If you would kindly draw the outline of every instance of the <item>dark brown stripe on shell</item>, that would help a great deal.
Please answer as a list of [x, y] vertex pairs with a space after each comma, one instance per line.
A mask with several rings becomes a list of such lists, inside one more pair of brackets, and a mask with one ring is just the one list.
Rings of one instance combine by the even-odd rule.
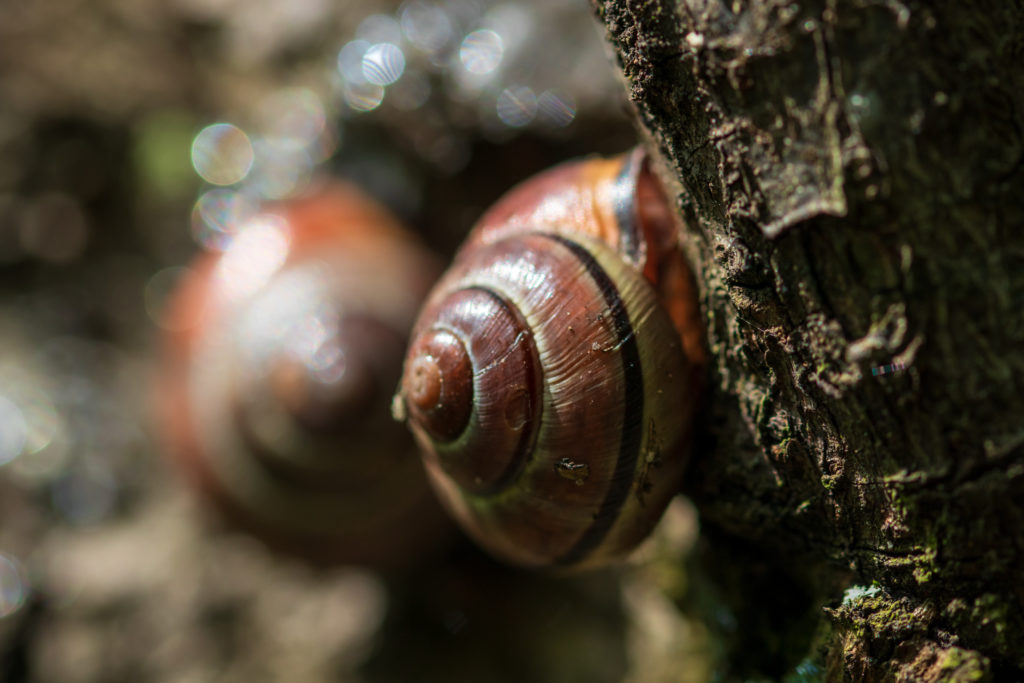
[[610, 312], [621, 355], [624, 384], [621, 439], [619, 451], [612, 480], [593, 522], [573, 546], [554, 561], [561, 565], [573, 565], [584, 559], [601, 544], [617, 520], [621, 509], [631, 490], [642, 443], [642, 427], [644, 404], [644, 382], [638, 344], [624, 303], [618, 289], [599, 263], [583, 246], [561, 235], [546, 235], [551, 239], [565, 246], [582, 264], [603, 295]]

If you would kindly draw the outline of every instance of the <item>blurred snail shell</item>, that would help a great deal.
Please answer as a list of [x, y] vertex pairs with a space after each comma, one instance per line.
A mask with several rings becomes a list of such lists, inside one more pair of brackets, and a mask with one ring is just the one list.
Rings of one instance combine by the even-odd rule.
[[424, 456], [428, 474], [446, 507], [476, 541], [496, 556], [524, 566], [594, 567], [623, 556], [651, 531], [680, 484], [703, 359], [701, 325], [693, 283], [678, 245], [678, 231], [671, 209], [640, 148], [620, 157], [569, 162], [529, 180], [508, 194], [483, 216], [429, 297], [415, 326], [393, 412], [409, 424]]
[[385, 566], [404, 561], [436, 540], [444, 515], [434, 500], [411, 439], [388, 415], [389, 398], [399, 379], [407, 336], [420, 304], [440, 270], [433, 256], [398, 225], [388, 212], [353, 187], [336, 182], [309, 195], [272, 206], [247, 222], [224, 253], [201, 255], [172, 298], [165, 320], [169, 330], [157, 394], [162, 428], [171, 455], [190, 481], [232, 521], [264, 539], [270, 546], [321, 562], [356, 562]]

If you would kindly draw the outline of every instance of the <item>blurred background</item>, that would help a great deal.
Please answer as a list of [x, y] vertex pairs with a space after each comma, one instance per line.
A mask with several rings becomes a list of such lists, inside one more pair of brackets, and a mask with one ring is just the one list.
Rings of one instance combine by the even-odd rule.
[[672, 508], [656, 536], [629, 566], [573, 577], [552, 577], [503, 568], [457, 537], [402, 571], [385, 574], [356, 566], [325, 568], [280, 555], [226, 525], [191, 495], [163, 456], [150, 408], [167, 298], [198, 252], [223, 250], [261, 205], [300, 193], [318, 177], [346, 177], [379, 199], [444, 257], [449, 257], [480, 213], [513, 184], [567, 157], [622, 151], [636, 142], [620, 83], [585, 0], [501, 3], [482, 0], [414, 0], [402, 3], [327, 0], [49, 0], [0, 3], [0, 680], [64, 683], [130, 681], [667, 681], [707, 679], [699, 627], [685, 622], [673, 603], [686, 591], [679, 558], [695, 537], [693, 513], [682, 503]]

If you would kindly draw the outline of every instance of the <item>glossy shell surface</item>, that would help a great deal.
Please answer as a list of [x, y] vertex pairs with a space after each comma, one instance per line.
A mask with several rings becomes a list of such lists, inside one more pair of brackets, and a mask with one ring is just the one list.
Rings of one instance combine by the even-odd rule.
[[347, 184], [333, 184], [310, 195], [270, 207], [247, 223], [224, 253], [201, 256], [171, 301], [157, 400], [162, 434], [174, 461], [199, 491], [233, 522], [264, 539], [270, 546], [318, 561], [384, 564], [403, 561], [423, 549], [444, 525], [409, 437], [388, 418], [389, 397], [400, 375], [401, 361], [414, 315], [438, 271], [434, 258], [402, 229], [384, 209]]
[[603, 564], [627, 553], [651, 530], [679, 485], [686, 457], [686, 443], [699, 386], [699, 317], [689, 276], [676, 243], [675, 224], [640, 151], [610, 160], [590, 160], [563, 165], [518, 187], [484, 216], [427, 302], [414, 331], [396, 408], [411, 426], [441, 498], [472, 537], [497, 556], [521, 565], [579, 567]]

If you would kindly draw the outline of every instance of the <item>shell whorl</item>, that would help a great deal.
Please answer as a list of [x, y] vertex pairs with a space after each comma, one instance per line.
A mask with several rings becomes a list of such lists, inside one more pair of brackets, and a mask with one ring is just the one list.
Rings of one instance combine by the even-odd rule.
[[[585, 161], [560, 167], [516, 189], [483, 218], [427, 302], [415, 329], [399, 396], [441, 499], [476, 540], [499, 556], [527, 566], [583, 566], [599, 564], [624, 554], [649, 531], [678, 487], [685, 458], [683, 445], [694, 400], [689, 390], [695, 374], [679, 333], [647, 271], [661, 278], [662, 264], [671, 261], [646, 215], [623, 215], [624, 196], [635, 207], [638, 168], [630, 165], [644, 162], [635, 155], [608, 161]], [[437, 430], [430, 415], [445, 412], [444, 389], [452, 404], [470, 406], [460, 432]], [[442, 391], [417, 394], [418, 368], [430, 365]], [[466, 356], [450, 363], [457, 354], [433, 355], [432, 339], [444, 338]], [[469, 390], [449, 388], [450, 378]]]
[[389, 563], [422, 547], [437, 525], [432, 498], [410, 441], [388, 418], [388, 396], [398, 380], [407, 336], [417, 309], [437, 271], [434, 258], [405, 233], [385, 211], [353, 188], [336, 184], [322, 193], [273, 207], [251, 224], [239, 237], [224, 254], [204, 256], [172, 303], [171, 317], [189, 321], [168, 341], [159, 399], [171, 453], [192, 482], [231, 520], [280, 549], [323, 562]]

